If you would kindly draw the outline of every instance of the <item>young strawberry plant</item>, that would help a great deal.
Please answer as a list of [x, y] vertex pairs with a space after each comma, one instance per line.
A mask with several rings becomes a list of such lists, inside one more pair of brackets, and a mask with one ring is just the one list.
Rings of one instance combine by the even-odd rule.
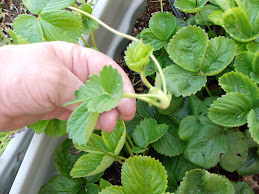
[[[85, 84], [75, 93], [76, 99], [64, 105], [79, 103], [79, 107], [72, 113], [67, 123], [58, 120], [40, 121], [30, 126], [38, 133], [44, 132], [49, 135], [58, 136], [68, 133], [69, 138], [62, 143], [55, 154], [55, 165], [60, 174], [54, 177], [42, 187], [40, 193], [66, 192], [123, 193], [254, 193], [246, 182], [232, 182], [221, 174], [210, 173], [216, 168], [220, 171], [236, 172], [240, 175], [250, 175], [259, 173], [259, 96], [258, 79], [259, 73], [258, 48], [258, 1], [229, 0], [225, 1], [215, 0], [208, 1], [204, 0], [177, 0], [174, 6], [187, 13], [196, 13], [195, 17], [183, 22], [167, 12], [158, 12], [149, 20], [149, 28], [143, 30], [137, 38], [116, 31], [91, 15], [91, 6], [83, 1], [81, 6], [72, 6], [76, 1], [45, 1], [41, 5], [37, 0], [23, 1], [30, 12], [39, 17], [28, 15], [20, 16], [15, 20], [12, 33], [19, 44], [21, 40], [31, 42], [58, 40], [77, 42], [82, 32], [90, 32], [93, 38], [93, 32], [100, 25], [115, 33], [133, 41], [126, 49], [125, 60], [128, 67], [139, 74], [147, 89], [144, 94], [123, 93], [123, 83], [121, 75], [108, 64], [100, 71], [99, 75], [91, 75]], [[138, 98], [136, 117], [127, 123], [119, 120], [114, 130], [109, 133], [103, 131], [99, 133], [93, 130], [100, 113], [111, 110], [117, 106], [122, 98]], [[115, 161], [122, 164], [121, 185], [114, 185], [101, 178], [105, 170]], [[147, 74], [155, 79], [153, 85], [147, 80]], [[29, 27], [35, 29], [27, 33]], [[58, 31], [58, 38], [53, 32]], [[66, 8], [73, 11], [60, 10]], [[67, 36], [73, 32], [73, 36]]]

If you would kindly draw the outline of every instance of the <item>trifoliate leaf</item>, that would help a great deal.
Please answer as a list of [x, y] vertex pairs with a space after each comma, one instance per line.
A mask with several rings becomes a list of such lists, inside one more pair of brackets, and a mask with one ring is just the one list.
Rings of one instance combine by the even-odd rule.
[[183, 28], [177, 32], [177, 33], [171, 40], [168, 46], [168, 52], [171, 59], [178, 65], [186, 70], [193, 72], [199, 72], [199, 68], [204, 56], [208, 42], [208, 37], [207, 35], [201, 28], [193, 26], [189, 26], [184, 28]]
[[235, 0], [215, 0], [215, 1], [217, 4], [218, 5], [224, 10], [227, 10], [233, 7], [235, 7]]
[[209, 40], [205, 55], [202, 63], [200, 66], [200, 70], [207, 76], [212, 76], [217, 74], [224, 70], [230, 63], [233, 59], [235, 55], [236, 51], [236, 47], [235, 42], [231, 39], [230, 39], [223, 37], [216, 37], [216, 38]]
[[216, 125], [203, 125], [197, 132], [192, 135], [187, 144], [184, 154], [186, 158], [187, 159], [193, 163], [207, 169], [212, 167], [216, 165], [219, 161], [220, 158], [219, 158], [221, 154], [226, 153], [228, 148], [228, 143], [226, 135], [223, 133], [221, 127]]
[[234, 188], [232, 184], [228, 179], [223, 176], [215, 174], [210, 173], [204, 170], [195, 169], [186, 173], [186, 175], [178, 188], [176, 192], [176, 194], [197, 193], [229, 193], [234, 194]]
[[45, 130], [45, 134], [53, 137], [58, 137], [66, 135], [66, 123], [67, 123], [66, 121], [62, 121], [57, 119], [53, 119], [49, 121], [47, 126]]
[[99, 182], [100, 187], [102, 190], [108, 187], [112, 186], [112, 185], [109, 181], [102, 179], [100, 179], [100, 184]]
[[184, 0], [176, 0], [174, 4], [175, 7], [182, 11], [186, 13], [195, 13], [197, 12], [206, 4], [207, 0], [186, 0], [188, 1]]
[[146, 65], [150, 62], [150, 55], [151, 55], [153, 51], [153, 47], [152, 46], [147, 44], [145, 45], [142, 40], [139, 40], [132, 43], [128, 46], [126, 51], [125, 54], [125, 61], [128, 67], [133, 71], [139, 72], [144, 70]]
[[154, 118], [157, 113], [157, 108], [155, 106], [151, 106], [151, 108], [148, 104], [148, 103], [145, 102], [140, 100], [137, 100], [136, 107], [137, 105], [137, 112], [139, 115], [140, 116], [144, 118]]
[[167, 185], [167, 174], [165, 169], [159, 161], [153, 158], [145, 156], [135, 156], [130, 158], [125, 161], [122, 167], [121, 180], [125, 193], [161, 193], [165, 192]]
[[259, 173], [259, 156], [256, 152], [258, 151], [258, 147], [254, 148], [249, 149], [248, 154], [247, 160], [242, 164], [241, 163], [241, 167], [237, 170], [238, 174], [243, 176], [244, 175], [250, 175]]
[[111, 186], [107, 188], [106, 188], [99, 193], [100, 194], [126, 194], [122, 186]]
[[233, 172], [237, 170], [240, 166], [246, 159], [248, 155], [248, 147], [246, 139], [242, 132], [238, 131], [235, 131], [227, 133], [228, 145], [228, 151], [220, 156], [220, 164], [222, 168], [230, 172]]
[[140, 34], [140, 38], [141, 37], [144, 44], [148, 44], [153, 46], [154, 50], [155, 51], [161, 49], [161, 48], [166, 46], [167, 45], [164, 41], [160, 40], [153, 34], [149, 28], [142, 30]]
[[246, 46], [247, 50], [250, 52], [255, 53], [259, 52], [259, 43], [253, 42], [249, 42], [251, 43], [247, 43]]
[[75, 0], [57, 0], [59, 1], [53, 0], [40, 0], [42, 1], [36, 0], [23, 0], [23, 2], [29, 10], [31, 13], [35, 14], [39, 14], [43, 11], [54, 11], [66, 8], [71, 5], [75, 3], [77, 1]]
[[198, 167], [185, 159], [183, 154], [172, 158], [170, 157], [163, 157], [161, 160], [162, 163], [166, 170], [168, 174], [168, 188], [167, 190], [171, 192], [174, 192], [178, 186], [178, 182], [182, 180], [185, 175], [186, 172], [190, 170]]
[[115, 157], [110, 156], [102, 154], [96, 154], [88, 153], [90, 154], [86, 154], [79, 158], [73, 167], [73, 168], [70, 174], [73, 178], [84, 177], [94, 175], [104, 171], [115, 161]]
[[76, 150], [71, 140], [67, 139], [58, 147], [58, 148], [55, 153], [55, 155], [54, 160], [56, 168], [62, 176], [67, 177], [65, 178], [71, 179], [70, 174], [69, 176], [71, 169], [72, 171], [73, 166], [80, 157], [84, 154], [86, 153], [82, 152], [79, 152], [79, 150]]
[[81, 19], [78, 15], [72, 12], [67, 11], [63, 10], [60, 10], [56, 11], [52, 11], [44, 12], [40, 20], [40, 24], [42, 29], [44, 38], [48, 41], [64, 41], [68, 42], [77, 43], [82, 32], [83, 31]]
[[229, 33], [231, 37], [239, 41], [244, 42], [248, 42], [255, 39], [259, 37], [259, 34], [253, 34], [253, 28], [251, 23], [250, 22], [249, 17], [245, 11], [239, 8], [235, 7], [231, 9], [228, 9], [223, 15], [223, 26], [225, 30]]
[[182, 96], [188, 96], [192, 94], [194, 94], [198, 91], [205, 85], [206, 81], [206, 76], [202, 75], [200, 76], [196, 73], [191, 72], [186, 70], [182, 68], [177, 65], [174, 64], [164, 69], [163, 70], [166, 81], [166, 84], [168, 89], [173, 95], [177, 97]]
[[223, 13], [225, 12], [221, 11], [215, 11], [208, 16], [211, 21], [215, 24], [221, 26], [223, 26]]
[[28, 44], [28, 42], [26, 38], [24, 38], [21, 36], [15, 33], [13, 30], [9, 29], [8, 28], [8, 33], [13, 41], [14, 44]]
[[248, 120], [248, 123], [249, 131], [251, 134], [251, 136], [254, 140], [255, 141], [259, 144], [259, 106], [257, 109], [253, 109], [249, 112], [247, 120]]
[[102, 131], [102, 137], [105, 144], [111, 152], [115, 154], [116, 155], [118, 155], [123, 147], [126, 139], [126, 129], [123, 121], [119, 119], [116, 125], [116, 126], [112, 132], [108, 132]]
[[163, 123], [168, 125], [169, 126], [168, 130], [159, 140], [152, 144], [152, 147], [159, 153], [168, 156], [172, 157], [173, 156], [179, 155], [184, 152], [185, 147], [185, 143], [181, 140], [180, 139], [178, 135], [178, 130], [179, 126], [176, 120], [171, 116], [158, 115], [156, 118], [158, 122], [159, 123]]
[[215, 11], [222, 11], [222, 10], [219, 6], [211, 5], [213, 4], [208, 4], [206, 5], [200, 9], [200, 11], [196, 13], [195, 18], [195, 19], [197, 23], [197, 24], [204, 25], [211, 25], [214, 23], [209, 19], [209, 15]]
[[233, 185], [235, 189], [235, 193], [238, 194], [254, 194], [254, 192], [252, 188], [251, 188], [247, 182], [243, 181], [241, 182], [237, 182], [233, 183]]
[[31, 128], [35, 133], [40, 134], [44, 132], [47, 127], [47, 126], [49, 122], [49, 120], [39, 120], [39, 121], [33, 124], [28, 126], [28, 128]]
[[214, 122], [220, 125], [231, 127], [244, 125], [247, 121], [247, 117], [249, 112], [252, 108], [252, 102], [248, 97], [243, 94], [239, 93], [232, 93], [232, 92], [225, 95], [224, 95], [220, 98], [219, 98], [210, 106], [209, 111], [209, 118]]
[[219, 80], [219, 85], [227, 92], [236, 92], [241, 93], [245, 95], [253, 102], [255, 102], [258, 98], [259, 100], [259, 88], [258, 88], [256, 83], [248, 77], [238, 72], [231, 72], [224, 74]]
[[[105, 144], [103, 138], [96, 134], [92, 133], [90, 139], [91, 137], [91, 141], [88, 141], [86, 145], [79, 145], [76, 143], [75, 142], [75, 147], [80, 150], [90, 153], [100, 154], [104, 154], [100, 150], [95, 147], [95, 145], [97, 146], [102, 149], [102, 150], [106, 152], [110, 152], [110, 151]], [[93, 143], [95, 144], [94, 146]]]
[[86, 107], [86, 102], [82, 104], [71, 114], [71, 115], [67, 123], [67, 131], [69, 134], [69, 138], [72, 139], [73, 142], [78, 144], [79, 145], [86, 145], [89, 139], [90, 138], [96, 124], [97, 120], [99, 116], [99, 113], [93, 112], [88, 111]]
[[201, 126], [200, 127], [200, 123], [197, 117], [195, 116], [188, 116], [186, 117], [182, 120], [181, 121], [179, 127], [178, 134], [181, 140], [188, 141], [189, 139], [192, 135], [192, 134], [197, 132]]
[[244, 74], [245, 75], [250, 77], [250, 73], [252, 70], [252, 64], [254, 56], [254, 54], [248, 51], [243, 51], [236, 55], [235, 60], [234, 67], [235, 65], [235, 70], [239, 72]]
[[84, 185], [83, 186], [84, 182], [82, 179], [73, 179], [61, 176], [62, 175], [59, 175], [52, 177], [52, 179], [42, 187], [41, 188], [39, 192], [40, 194], [55, 193], [79, 193], [85, 190]]
[[139, 124], [134, 131], [133, 136], [133, 138], [136, 144], [141, 147], [143, 148], [147, 148], [149, 144], [153, 143], [162, 137], [168, 129], [168, 126], [164, 124], [160, 124], [158, 125], [156, 120], [151, 118], [146, 118], [140, 122], [140, 126]]
[[42, 42], [44, 41], [43, 34], [43, 32], [40, 25], [39, 20], [33, 16], [28, 14], [24, 15], [23, 13], [22, 15], [20, 15], [15, 19], [13, 24], [12, 27], [14, 28], [14, 32], [18, 35], [19, 35], [23, 38], [26, 38], [29, 43], [33, 43]]
[[149, 22], [149, 26], [150, 30], [159, 40], [166, 41], [170, 38], [174, 30], [176, 23], [176, 19], [171, 13], [167, 12], [159, 12], [152, 16]]

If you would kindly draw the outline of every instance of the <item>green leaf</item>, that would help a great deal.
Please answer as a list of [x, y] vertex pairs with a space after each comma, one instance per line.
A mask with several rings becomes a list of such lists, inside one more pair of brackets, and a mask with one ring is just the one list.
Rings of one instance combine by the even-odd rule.
[[83, 31], [81, 19], [78, 15], [72, 12], [67, 11], [63, 10], [60, 10], [56, 11], [52, 11], [44, 12], [40, 20], [40, 24], [43, 32], [44, 38], [48, 41], [65, 41], [75, 43], [77, 43], [82, 32]]
[[178, 182], [182, 180], [185, 175], [186, 172], [190, 170], [198, 167], [185, 159], [183, 154], [182, 155], [171, 158], [172, 157], [163, 157], [161, 160], [162, 163], [166, 170], [168, 174], [168, 189], [170, 192], [174, 192], [178, 186]]
[[164, 69], [163, 70], [166, 81], [166, 84], [168, 89], [174, 96], [178, 97], [182, 95], [184, 98], [184, 96], [188, 96], [192, 94], [194, 94], [198, 91], [205, 85], [206, 81], [206, 76], [203, 75], [199, 76], [195, 73], [186, 70], [182, 68], [177, 65], [174, 64]]
[[92, 133], [91, 135], [91, 139], [92, 141], [88, 141], [86, 145], [81, 145], [75, 144], [75, 147], [80, 150], [90, 153], [101, 154], [103, 154], [103, 152], [102, 152], [93, 145], [92, 142], [93, 140], [94, 144], [96, 145], [104, 151], [109, 152], [110, 152], [110, 151], [105, 144], [103, 138], [96, 134]]
[[259, 97], [259, 88], [258, 88], [256, 83], [248, 77], [242, 74], [243, 73], [234, 72], [230, 72], [225, 74], [219, 79], [219, 85], [227, 92], [236, 92], [241, 93], [245, 95], [253, 102], [255, 102]]
[[184, 100], [183, 104], [177, 111], [172, 114], [176, 119], [179, 122], [184, 118], [187, 116], [192, 114], [192, 112], [189, 98], [184, 98]]
[[227, 10], [233, 7], [235, 7], [235, 0], [215, 0], [215, 1], [223, 10]]
[[41, 0], [42, 1], [36, 0], [23, 0], [23, 2], [29, 10], [31, 13], [35, 14], [39, 14], [43, 11], [54, 11], [66, 8], [71, 5], [75, 3], [77, 1], [75, 0]]
[[148, 44], [152, 46], [153, 46], [154, 50], [155, 51], [161, 49], [161, 48], [166, 46], [167, 44], [161, 40], [156, 37], [151, 31], [150, 28], [148, 28], [143, 30], [142, 30], [140, 34], [140, 38], [141, 37], [144, 44]]
[[190, 26], [183, 28], [177, 32], [171, 40], [168, 46], [168, 52], [171, 59], [178, 65], [186, 70], [193, 72], [199, 72], [199, 68], [204, 56], [208, 42], [208, 37], [207, 35], [201, 28], [193, 26]]
[[259, 144], [259, 108], [258, 106], [255, 110], [253, 109], [249, 112], [248, 116], [247, 120], [248, 118], [248, 123], [249, 131], [251, 134], [251, 136], [254, 140], [255, 141]]
[[176, 192], [176, 194], [197, 193], [229, 193], [234, 194], [234, 188], [232, 184], [228, 179], [223, 176], [215, 174], [210, 173], [204, 170], [195, 169], [188, 172], [178, 188]]
[[9, 29], [8, 28], [8, 33], [13, 41], [15, 45], [16, 44], [28, 44], [28, 43], [27, 39], [22, 37], [22, 36], [16, 34], [13, 30]]
[[71, 140], [67, 139], [66, 139], [57, 149], [55, 153], [54, 161], [56, 168], [62, 176], [67, 177], [65, 178], [71, 179], [70, 174], [69, 176], [71, 169], [72, 171], [73, 166], [76, 162], [84, 153], [83, 152], [79, 153], [81, 152], [78, 153], [78, 150], [75, 150], [74, 146]]
[[115, 154], [115, 155], [119, 155], [120, 152], [124, 145], [126, 138], [126, 129], [123, 121], [119, 119], [116, 125], [116, 126], [112, 132], [108, 132], [102, 131], [102, 137], [105, 144], [111, 152]]
[[83, 103], [72, 113], [67, 123], [67, 131], [69, 134], [69, 138], [72, 139], [74, 143], [76, 143], [80, 145], [86, 145], [89, 139], [90, 138], [96, 124], [99, 114], [100, 113], [92, 112], [88, 111], [86, 107], [86, 103]]
[[140, 122], [140, 126], [139, 124], [134, 131], [133, 136], [133, 138], [136, 144], [141, 147], [143, 148], [147, 148], [149, 144], [150, 144], [156, 141], [162, 137], [166, 132], [168, 130], [168, 126], [164, 124], [160, 124], [158, 125], [155, 119], [150, 118], [146, 118]]
[[143, 153], [149, 150], [149, 148], [133, 147], [132, 150], [133, 153], [138, 154]]
[[81, 180], [76, 180], [67, 178], [60, 175], [59, 175], [52, 177], [50, 181], [43, 186], [41, 188], [39, 192], [41, 194], [60, 193], [79, 193], [81, 190], [81, 193], [84, 189], [83, 183], [85, 183]]
[[18, 35], [19, 35], [23, 38], [26, 38], [29, 43], [43, 42], [44, 40], [43, 36], [43, 32], [40, 25], [39, 21], [34, 16], [27, 14], [26, 15], [22, 14], [23, 15], [19, 15], [17, 18], [16, 17], [12, 26], [14, 28], [14, 32]]
[[253, 42], [249, 42], [251, 43], [247, 43], [246, 46], [247, 50], [253, 53], [255, 53], [259, 52], [259, 43]]
[[53, 119], [49, 121], [47, 126], [45, 130], [45, 134], [53, 137], [58, 137], [66, 135], [66, 121], [62, 121], [57, 119]]
[[137, 40], [139, 41], [135, 41], [128, 46], [126, 51], [125, 52], [125, 61], [128, 67], [133, 71], [139, 72], [144, 70], [146, 65], [150, 62], [150, 55], [151, 55], [153, 51], [153, 47], [152, 46], [147, 44], [145, 45], [142, 40]]
[[251, 136], [251, 132], [250, 134], [249, 129], [248, 129], [244, 131], [244, 135], [245, 135], [248, 146], [248, 148], [251, 148], [258, 147], [258, 143], [255, 142]]
[[85, 193], [92, 194], [98, 194], [100, 191], [100, 189], [97, 184], [90, 183], [86, 183], [84, 193], [87, 192]]
[[220, 159], [220, 155], [227, 152], [228, 146], [227, 148], [228, 143], [226, 135], [222, 132], [222, 128], [216, 125], [203, 125], [197, 132], [192, 135], [187, 144], [186, 149], [184, 154], [186, 158], [187, 159], [193, 163], [200, 166], [208, 169], [214, 166], [218, 163]]
[[130, 158], [125, 161], [122, 167], [121, 180], [125, 193], [161, 193], [165, 192], [167, 185], [167, 176], [165, 168], [162, 165], [159, 161], [153, 158], [145, 156], [135, 156]]
[[83, 177], [88, 176], [95, 175], [106, 170], [115, 160], [115, 158], [111, 156], [99, 154], [95, 154], [89, 153], [90, 154], [86, 154], [79, 158], [73, 167], [72, 172], [71, 170], [70, 175], [74, 178]]
[[231, 127], [244, 125], [247, 121], [247, 117], [249, 112], [252, 108], [252, 102], [248, 97], [243, 94], [239, 93], [232, 93], [232, 92], [225, 95], [224, 95], [220, 98], [219, 98], [210, 106], [209, 111], [209, 118], [214, 122], [220, 125]]
[[28, 126], [28, 128], [31, 128], [35, 133], [40, 134], [44, 132], [47, 127], [48, 124], [50, 120], [39, 120], [39, 121], [33, 124]]
[[248, 154], [247, 160], [242, 164], [241, 163], [241, 168], [240, 168], [237, 170], [238, 174], [243, 176], [244, 175], [250, 175], [259, 173], [259, 155], [257, 154], [256, 153], [258, 148], [251, 148], [253, 149], [249, 149]]
[[230, 39], [223, 37], [216, 37], [216, 38], [209, 40], [205, 55], [202, 63], [200, 66], [200, 70], [207, 76], [212, 76], [217, 74], [224, 70], [230, 63], [233, 59], [235, 55], [236, 51], [236, 47], [235, 42], [231, 39]]
[[238, 131], [235, 131], [227, 133], [228, 145], [228, 151], [220, 156], [220, 164], [222, 168], [230, 172], [233, 172], [237, 170], [240, 166], [246, 159], [248, 155], [248, 147], [246, 139], [242, 132]]
[[214, 23], [209, 19], [209, 15], [215, 11], [222, 11], [222, 10], [219, 6], [211, 5], [213, 4], [208, 4], [206, 5], [200, 9], [200, 11], [196, 13], [195, 18], [195, 19], [197, 23], [197, 24], [204, 25], [211, 25]]
[[181, 120], [179, 127], [178, 134], [181, 140], [188, 141], [190, 137], [191, 137], [193, 133], [198, 132], [196, 131], [200, 128], [200, 124], [198, 118], [195, 116], [189, 116], [185, 117], [185, 118]]
[[99, 194], [126, 194], [122, 186], [113, 186], [109, 187], [101, 191]]
[[179, 155], [184, 152], [185, 147], [185, 143], [181, 140], [180, 139], [178, 135], [178, 127], [179, 127], [174, 118], [170, 116], [159, 115], [156, 118], [158, 122], [159, 123], [163, 123], [168, 125], [169, 127], [168, 131], [162, 136], [159, 140], [152, 144], [152, 147], [159, 153], [168, 156], [172, 157], [173, 156]]
[[258, 74], [259, 76], [259, 52], [257, 52], [254, 57], [253, 59], [252, 68], [255, 73], [255, 75], [256, 73], [259, 78]]
[[223, 13], [225, 12], [221, 11], [215, 11], [208, 16], [211, 21], [215, 24], [221, 26], [223, 26]]
[[157, 108], [153, 106], [150, 107], [148, 104], [148, 103], [145, 102], [140, 100], [137, 100], [136, 107], [137, 105], [137, 112], [139, 115], [140, 116], [144, 118], [154, 118], [157, 113]]
[[254, 194], [254, 192], [252, 188], [251, 188], [247, 182], [243, 181], [241, 182], [239, 182], [233, 183], [233, 185], [235, 189], [235, 193], [238, 194]]
[[112, 184], [108, 181], [101, 178], [100, 181], [99, 186], [100, 184], [100, 187], [102, 190], [108, 187], [112, 186]]
[[197, 12], [206, 4], [207, 0], [176, 0], [174, 4], [175, 7], [182, 11], [186, 13], [195, 13]]
[[101, 178], [103, 176], [104, 172], [101, 172], [101, 173], [94, 175], [83, 178], [85, 179], [87, 183], [94, 183], [98, 182]]
[[230, 36], [239, 41], [244, 42], [248, 42], [252, 40], [254, 40], [259, 37], [259, 34], [253, 34], [253, 29], [252, 25], [249, 20], [249, 17], [245, 11], [239, 8], [235, 7], [236, 8], [228, 9], [223, 15], [223, 26], [225, 29], [230, 35]]
[[171, 36], [174, 30], [176, 23], [176, 19], [171, 13], [167, 12], [159, 12], [152, 16], [149, 22], [149, 27], [151, 32], [160, 40], [164, 41], [168, 40]]
[[250, 73], [252, 70], [252, 64], [254, 56], [254, 54], [248, 51], [243, 51], [245, 52], [240, 52], [240, 53], [236, 55], [235, 60], [234, 67], [235, 65], [235, 70], [239, 72], [244, 74], [245, 75], [250, 77]]

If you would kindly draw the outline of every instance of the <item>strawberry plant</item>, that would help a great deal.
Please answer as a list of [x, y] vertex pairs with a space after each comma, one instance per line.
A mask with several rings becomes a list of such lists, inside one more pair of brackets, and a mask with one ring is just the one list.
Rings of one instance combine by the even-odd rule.
[[[13, 25], [14, 30], [10, 34], [16, 43], [62, 40], [76, 43], [82, 33], [89, 33], [93, 36], [93, 32], [100, 25], [115, 33], [133, 41], [127, 48], [125, 59], [128, 67], [139, 74], [147, 89], [146, 93], [141, 94], [123, 93], [123, 83], [121, 75], [108, 64], [97, 74], [90, 76], [87, 82], [75, 93], [76, 99], [64, 105], [79, 103], [78, 107], [71, 115], [67, 123], [58, 120], [40, 121], [30, 126], [37, 133], [45, 133], [52, 136], [61, 136], [68, 133], [69, 138], [62, 143], [55, 154], [55, 165], [60, 174], [54, 177], [42, 187], [40, 193], [67, 192], [81, 193], [87, 191], [95, 193], [203, 193], [254, 193], [246, 182], [232, 182], [223, 175], [211, 173], [213, 167], [223, 171], [236, 172], [240, 175], [250, 175], [259, 173], [259, 96], [258, 79], [259, 73], [258, 50], [258, 1], [229, 0], [225, 1], [217, 0], [177, 0], [174, 5], [185, 13], [196, 13], [194, 17], [184, 21], [175, 18], [170, 12], [158, 12], [150, 19], [149, 28], [143, 30], [139, 35], [140, 39], [118, 32], [92, 16], [91, 3], [82, 2], [81, 6], [72, 6], [76, 0], [64, 1], [45, 0], [43, 4], [35, 0], [23, 1], [30, 12], [38, 16], [22, 15], [17, 18]], [[131, 121], [126, 122], [119, 120], [114, 130], [109, 133], [103, 131], [99, 133], [94, 130], [99, 114], [114, 109], [124, 97], [138, 99], [136, 117]], [[115, 161], [122, 164], [121, 185], [114, 185], [101, 178], [105, 170]], [[147, 78], [147, 74], [155, 79], [153, 86]], [[60, 10], [66, 7], [72, 11]]]

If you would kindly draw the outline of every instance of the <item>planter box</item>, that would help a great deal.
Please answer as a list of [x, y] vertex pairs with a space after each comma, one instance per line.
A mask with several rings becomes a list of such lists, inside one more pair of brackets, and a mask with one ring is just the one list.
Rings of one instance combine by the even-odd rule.
[[20, 166], [22, 162], [28, 147], [31, 141], [33, 135], [33, 131], [29, 129], [26, 128], [25, 130], [18, 133], [15, 136], [9, 143], [4, 152], [0, 158], [0, 185], [1, 191], [0, 189], [0, 194], [7, 194], [10, 189], [17, 173]]
[[[45, 184], [53, 175], [57, 174], [53, 161], [55, 151], [58, 146], [66, 137], [58, 138], [53, 138], [43, 134], [39, 135], [35, 134], [33, 138], [17, 175], [10, 191], [10, 194], [24, 193], [25, 194], [34, 194], [39, 192], [41, 186]], [[123, 33], [129, 33], [132, 29], [138, 15], [144, 11], [146, 4], [146, 0], [99, 0], [93, 2], [97, 4], [94, 5], [93, 15], [112, 27]], [[95, 34], [97, 47], [99, 48], [101, 52], [105, 53], [114, 59], [118, 57], [125, 48], [129, 41], [125, 40], [122, 38], [107, 31], [107, 30], [100, 26], [100, 27]]]

